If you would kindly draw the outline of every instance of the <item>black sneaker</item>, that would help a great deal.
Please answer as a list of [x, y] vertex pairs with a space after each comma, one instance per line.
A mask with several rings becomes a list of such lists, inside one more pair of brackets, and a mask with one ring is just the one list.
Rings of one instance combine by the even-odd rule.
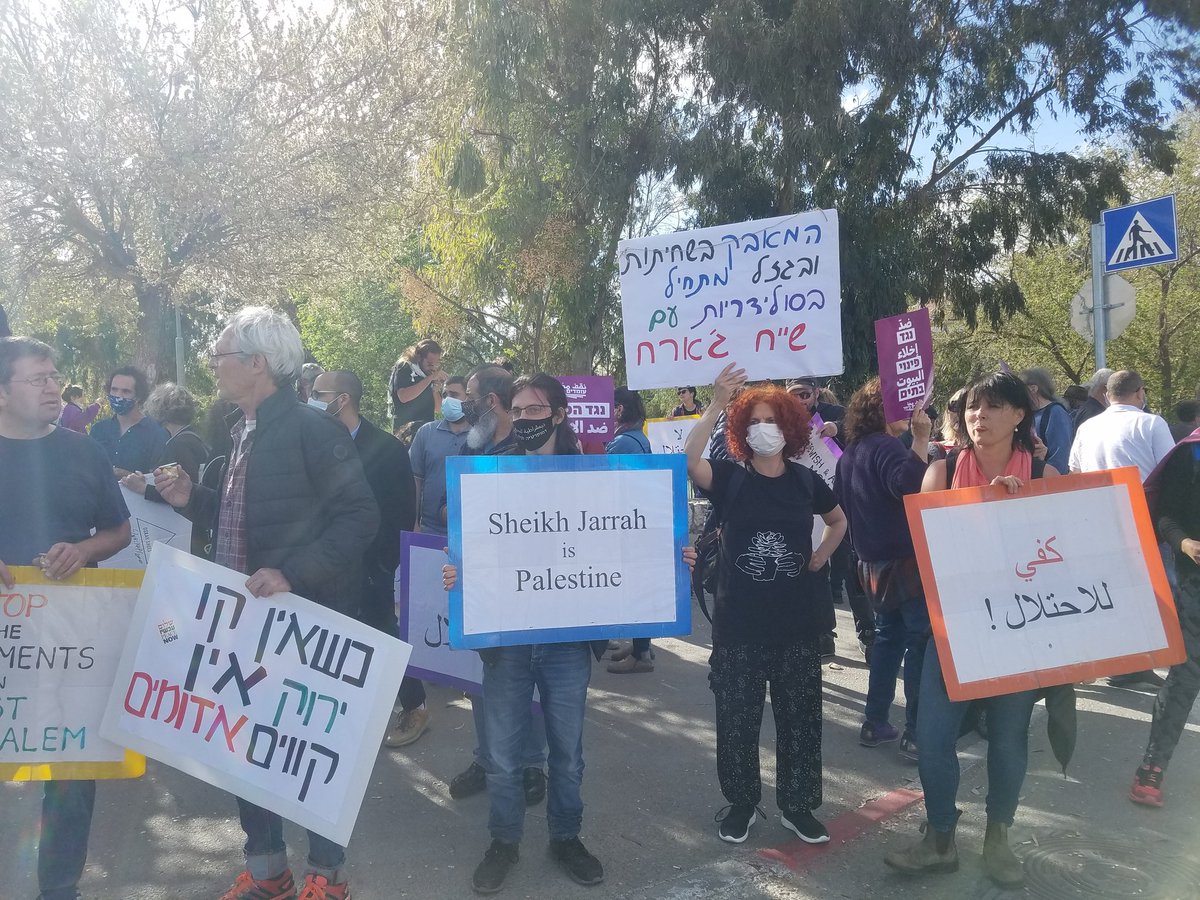
[[599, 860], [586, 849], [578, 837], [566, 840], [550, 840], [550, 853], [572, 880], [579, 884], [587, 886], [601, 883], [604, 878], [603, 867]]
[[803, 841], [810, 844], [828, 843], [830, 839], [829, 833], [825, 826], [814, 817], [811, 812], [807, 810], [781, 816], [781, 822], [784, 827], [793, 832]]
[[718, 834], [721, 840], [731, 843], [739, 844], [745, 842], [748, 837], [750, 827], [756, 820], [756, 807], [749, 805], [731, 805], [720, 810], [715, 818], [719, 825]]
[[496, 893], [500, 890], [510, 869], [519, 859], [519, 845], [505, 843], [498, 840], [493, 840], [484, 857], [475, 870], [472, 879], [472, 886], [475, 892], [482, 894]]
[[451, 779], [449, 786], [450, 796], [455, 799], [463, 799], [479, 793], [486, 789], [486, 772], [477, 762], [472, 762], [468, 768]]
[[915, 762], [919, 762], [919, 750], [914, 736], [907, 728], [900, 739], [899, 752], [902, 757], [908, 760]]
[[526, 806], [532, 806], [538, 804], [545, 798], [547, 786], [547, 777], [540, 768], [530, 767], [523, 770], [523, 787]]

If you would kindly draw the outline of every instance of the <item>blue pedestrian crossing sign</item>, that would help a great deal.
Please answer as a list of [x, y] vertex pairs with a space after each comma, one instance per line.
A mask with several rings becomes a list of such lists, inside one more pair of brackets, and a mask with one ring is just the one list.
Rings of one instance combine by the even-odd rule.
[[1105, 233], [1105, 273], [1174, 261], [1178, 258], [1178, 246], [1174, 194], [1104, 211], [1102, 217]]

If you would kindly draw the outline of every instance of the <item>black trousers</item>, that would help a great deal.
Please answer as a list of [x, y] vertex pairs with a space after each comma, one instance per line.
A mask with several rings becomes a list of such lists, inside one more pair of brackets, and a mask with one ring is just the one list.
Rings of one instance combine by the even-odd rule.
[[[399, 637], [399, 631], [394, 592], [394, 572], [380, 575], [369, 574], [364, 576], [358, 618], [362, 623], [394, 637]], [[402, 680], [398, 697], [399, 704], [402, 710], [406, 711], [418, 708], [427, 701], [423, 681], [406, 675]]]
[[822, 803], [822, 696], [819, 646], [815, 640], [774, 646], [754, 643], [715, 644], [710, 659], [710, 685], [715, 695], [718, 779], [726, 802], [735, 805], [758, 805], [761, 800], [759, 745], [762, 716], [769, 682], [776, 729], [777, 806], [786, 814], [815, 809]]
[[1187, 655], [1185, 662], [1172, 666], [1155, 702], [1149, 742], [1145, 754], [1144, 763], [1166, 769], [1183, 732], [1200, 688], [1200, 573], [1193, 568], [1180, 579], [1176, 593], [1177, 607]]

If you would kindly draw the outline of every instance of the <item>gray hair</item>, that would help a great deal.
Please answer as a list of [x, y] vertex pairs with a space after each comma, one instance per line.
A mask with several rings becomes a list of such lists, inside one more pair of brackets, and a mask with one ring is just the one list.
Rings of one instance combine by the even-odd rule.
[[1055, 383], [1050, 372], [1044, 368], [1032, 368], [1024, 370], [1021, 374], [1022, 380], [1028, 385], [1037, 386], [1040, 397], [1052, 401], [1058, 399]]
[[168, 382], [157, 386], [151, 393], [144, 405], [143, 410], [145, 414], [160, 422], [184, 426], [191, 425], [195, 418], [197, 405], [194, 397], [190, 392], [176, 384]]
[[1095, 372], [1091, 379], [1087, 383], [1086, 388], [1090, 394], [1102, 386], [1106, 387], [1109, 379], [1115, 372], [1110, 368], [1101, 368]]
[[237, 350], [246, 355], [259, 353], [265, 358], [268, 369], [277, 385], [290, 384], [296, 380], [304, 362], [304, 354], [302, 342], [299, 332], [289, 319], [281, 313], [265, 307], [250, 306], [242, 309], [231, 318], [227, 326], [234, 336]]

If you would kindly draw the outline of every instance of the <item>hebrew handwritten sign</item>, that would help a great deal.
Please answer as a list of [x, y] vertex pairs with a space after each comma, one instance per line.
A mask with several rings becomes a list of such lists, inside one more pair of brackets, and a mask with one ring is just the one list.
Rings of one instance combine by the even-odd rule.
[[102, 735], [255, 803], [343, 845], [348, 843], [411, 647], [340, 614], [290, 593], [255, 599], [245, 589], [246, 576], [158, 543], [153, 549], [101, 727]]
[[788, 216], [623, 241], [618, 254], [628, 386], [638, 389], [712, 383], [720, 370], [733, 361], [745, 368], [751, 380], [841, 373], [844, 369], [841, 337], [838, 211], [822, 210]]
[[1036, 480], [1014, 496], [998, 486], [909, 495], [905, 502], [948, 694], [952, 700], [971, 699], [1171, 665], [1185, 658], [1180, 627], [1136, 468]]

